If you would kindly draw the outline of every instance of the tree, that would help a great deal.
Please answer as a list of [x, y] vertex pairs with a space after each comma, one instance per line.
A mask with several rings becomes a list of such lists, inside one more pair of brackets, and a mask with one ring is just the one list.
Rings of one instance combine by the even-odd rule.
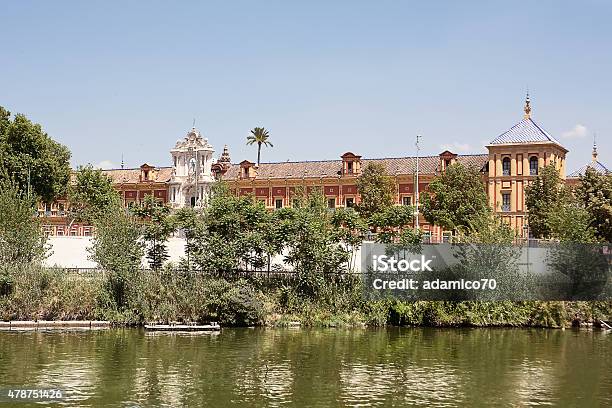
[[509, 225], [503, 221], [501, 217], [491, 212], [471, 220], [470, 228], [464, 231], [460, 242], [480, 244], [491, 244], [508, 246], [512, 245], [516, 235], [516, 231]]
[[370, 219], [370, 225], [378, 231], [377, 241], [381, 243], [388, 244], [398, 243], [400, 238], [407, 239], [411, 237], [420, 238], [420, 233], [414, 231], [412, 227], [412, 222], [414, 218], [414, 208], [409, 206], [392, 206], [386, 208], [382, 211], [374, 214]]
[[116, 306], [124, 307], [128, 299], [130, 285], [133, 281], [141, 265], [141, 260], [144, 252], [141, 240], [141, 229], [136, 219], [123, 209], [117, 208], [112, 212], [95, 220], [96, 233], [92, 240], [92, 246], [88, 249], [91, 259], [97, 263], [99, 267], [108, 273], [107, 288]]
[[[293, 267], [296, 274], [297, 282], [296, 288], [299, 295], [306, 298], [317, 298], [327, 282], [334, 278], [339, 271], [343, 270], [350, 260], [350, 253], [339, 238], [343, 235], [342, 230], [348, 226], [340, 227], [344, 222], [349, 222], [348, 217], [343, 220], [337, 219], [337, 225], [333, 221], [333, 213], [329, 211], [326, 204], [325, 197], [319, 189], [315, 189], [298, 201], [302, 203], [294, 208], [284, 208], [274, 213], [275, 234], [283, 238], [285, 251], [285, 262]], [[359, 228], [356, 220], [352, 218], [350, 222], [355, 230]]]
[[421, 208], [424, 218], [431, 223], [452, 231], [469, 229], [477, 219], [487, 216], [491, 211], [489, 207], [485, 190], [480, 173], [477, 168], [457, 163], [447, 167], [445, 172], [435, 178], [429, 185], [428, 190], [421, 195]]
[[166, 243], [167, 240], [175, 229], [170, 214], [170, 208], [157, 200], [151, 195], [146, 195], [141, 203], [133, 208], [132, 211], [140, 220], [143, 224], [143, 238], [145, 242], [146, 254], [151, 269], [158, 270], [162, 267], [164, 262], [168, 259], [168, 251]]
[[368, 164], [364, 169], [357, 181], [358, 190], [361, 198], [360, 202], [355, 208], [363, 218], [369, 218], [373, 215], [393, 206], [395, 202], [395, 185], [393, 179], [387, 175], [385, 166], [381, 163], [372, 162]]
[[205, 210], [202, 216], [203, 226], [195, 231], [197, 235], [193, 238], [193, 260], [200, 270], [221, 276], [230, 276], [236, 269], [251, 268], [261, 268], [267, 264], [270, 247], [269, 243], [273, 238], [270, 215], [266, 208], [250, 196], [238, 197], [231, 193], [223, 182], [218, 182], [213, 187], [213, 192], [209, 205]]
[[30, 191], [46, 202], [50, 202], [66, 193], [71, 171], [69, 163], [70, 153], [66, 147], [54, 141], [44, 132], [39, 124], [34, 124], [23, 115], [17, 113], [11, 121], [11, 114], [4, 108], [0, 107], [0, 172], [0, 178], [13, 180], [22, 191]]
[[72, 216], [77, 220], [89, 223], [93, 223], [94, 219], [111, 212], [120, 206], [120, 196], [113, 186], [111, 178], [99, 169], [95, 169], [90, 165], [79, 167], [75, 175], [74, 183], [69, 186], [68, 194]]
[[558, 200], [546, 215], [546, 223], [550, 229], [550, 237], [561, 242], [576, 243], [593, 243], [597, 242], [596, 229], [592, 226], [593, 222], [593, 217], [577, 198], [572, 195], [569, 189], [564, 189], [560, 195]]
[[198, 212], [193, 207], [185, 207], [178, 210], [172, 215], [173, 219], [172, 222], [178, 230], [182, 231], [185, 237], [185, 258], [181, 262], [181, 267], [188, 271], [191, 271], [192, 265], [192, 254], [194, 250], [194, 240], [197, 236], [202, 234], [202, 230], [204, 227]]
[[555, 290], [560, 290], [564, 299], [581, 300], [597, 299], [609, 279], [609, 261], [604, 249], [605, 245], [598, 244], [597, 231], [593, 226], [594, 219], [581, 200], [572, 194], [569, 188], [565, 188], [560, 191], [558, 200], [546, 215], [546, 224], [550, 229], [550, 238], [560, 241], [552, 245], [547, 257], [547, 264], [561, 279], [555, 283]]
[[598, 239], [607, 242], [612, 242], [612, 174], [599, 174], [591, 168], [587, 168], [585, 174], [580, 177], [580, 183], [576, 190], [576, 196], [581, 201], [583, 206], [592, 217], [592, 225], [595, 229], [595, 233]]
[[247, 138], [247, 145], [252, 145], [256, 143], [258, 147], [257, 162], [258, 167], [260, 163], [260, 154], [262, 145], [266, 146], [273, 147], [273, 145], [269, 140], [269, 131], [262, 127], [256, 127], [250, 131], [251, 134]]
[[461, 290], [454, 293], [449, 293], [453, 298], [488, 300], [503, 300], [510, 296], [516, 300], [527, 299], [533, 288], [530, 284], [530, 277], [521, 273], [518, 264], [521, 253], [521, 248], [513, 244], [516, 234], [512, 227], [503, 221], [502, 217], [489, 211], [489, 212], [471, 220], [469, 228], [461, 231], [460, 241], [464, 244], [454, 247], [453, 256], [458, 260], [458, 264], [447, 269], [444, 278], [450, 280], [463, 279], [467, 280], [494, 279], [504, 291], [486, 291], [478, 292]]
[[349, 271], [353, 271], [356, 254], [362, 243], [365, 235], [368, 230], [368, 225], [366, 221], [362, 219], [356, 211], [352, 208], [339, 208], [332, 213], [331, 223], [336, 231], [337, 239], [345, 249], [349, 255], [348, 268]]
[[29, 263], [42, 260], [46, 253], [46, 238], [35, 215], [36, 202], [33, 196], [21, 191], [17, 185], [7, 180], [0, 180], [0, 265]]
[[552, 234], [551, 215], [551, 210], [557, 206], [564, 194], [562, 182], [559, 173], [553, 164], [551, 164], [543, 167], [541, 171], [529, 185], [525, 189], [525, 200], [528, 211], [528, 220], [530, 232], [535, 238], [550, 238]]

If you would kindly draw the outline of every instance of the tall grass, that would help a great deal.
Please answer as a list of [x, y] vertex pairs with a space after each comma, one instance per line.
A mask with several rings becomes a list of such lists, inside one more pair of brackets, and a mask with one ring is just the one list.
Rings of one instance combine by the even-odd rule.
[[48, 269], [29, 264], [18, 266], [1, 266], [0, 271], [0, 320], [109, 320], [118, 324], [136, 325], [151, 321], [160, 322], [180, 321], [185, 322], [205, 322], [216, 321], [226, 326], [272, 325], [281, 326], [297, 321], [306, 326], [348, 326], [365, 324], [373, 326], [396, 325], [433, 326], [520, 326], [561, 327], [570, 326], [573, 320], [588, 321], [612, 318], [612, 301], [591, 302], [508, 302], [477, 302], [424, 301], [406, 302], [394, 300], [364, 301], [359, 281], [350, 277], [328, 282], [317, 299], [303, 298], [295, 284], [290, 281], [254, 279], [225, 279], [199, 274], [188, 274], [174, 271], [168, 268], [157, 271], [136, 271], [132, 274], [121, 304], [117, 304], [112, 283], [113, 274], [101, 273], [85, 276], [72, 274], [60, 269]]
[[0, 270], [1, 281], [6, 282], [4, 291], [0, 298], [0, 319], [5, 320], [92, 320], [97, 318], [99, 309], [97, 299], [102, 287], [102, 280], [99, 276], [87, 279], [67, 275], [63, 269], [46, 269], [36, 265], [26, 264], [20, 266], [12, 265], [5, 265]]

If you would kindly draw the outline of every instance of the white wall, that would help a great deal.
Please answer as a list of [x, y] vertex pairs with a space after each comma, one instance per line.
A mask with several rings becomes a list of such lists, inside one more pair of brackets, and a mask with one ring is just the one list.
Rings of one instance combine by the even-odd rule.
[[[48, 243], [51, 247], [50, 255], [44, 262], [45, 266], [52, 267], [54, 266], [66, 268], [97, 268], [96, 263], [88, 259], [90, 254], [87, 250], [91, 245], [91, 237], [55, 236], [48, 238]], [[185, 239], [174, 237], [168, 240], [167, 244], [169, 256], [168, 261], [178, 263], [181, 258], [185, 256]], [[272, 263], [287, 268], [283, 263], [283, 255], [277, 255], [272, 259]], [[148, 261], [143, 256], [142, 267], [148, 267]]]
[[[50, 255], [45, 261], [45, 265], [50, 267], [55, 266], [67, 268], [93, 268], [97, 267], [96, 263], [88, 259], [90, 253], [86, 250], [91, 246], [91, 237], [54, 236], [49, 238], [48, 242], [51, 247]], [[184, 248], [185, 240], [181, 238], [169, 238], [168, 243], [169, 261], [178, 262], [184, 255]], [[147, 261], [143, 257], [142, 265], [146, 267]]]
[[[91, 237], [72, 237], [68, 236], [60, 237], [49, 237], [48, 243], [51, 245], [51, 254], [45, 261], [46, 266], [55, 266], [67, 268], [96, 268], [96, 263], [88, 259], [89, 253], [86, 249], [91, 246]], [[526, 248], [524, 248], [518, 261], [519, 264], [523, 264], [523, 271], [525, 267], [524, 265], [529, 262], [531, 271], [538, 274], [545, 273], [547, 269], [547, 261], [546, 263], [547, 252], [547, 248], [530, 248], [528, 258]], [[168, 240], [169, 261], [177, 264], [184, 255], [185, 239], [174, 237]], [[292, 269], [287, 265], [283, 265], [283, 255], [277, 255], [272, 260], [273, 265], [278, 265], [286, 269]], [[357, 251], [354, 263], [356, 271], [361, 269], [361, 251]], [[146, 258], [142, 258], [142, 267], [147, 267], [148, 265]], [[368, 252], [364, 256], [370, 256]]]

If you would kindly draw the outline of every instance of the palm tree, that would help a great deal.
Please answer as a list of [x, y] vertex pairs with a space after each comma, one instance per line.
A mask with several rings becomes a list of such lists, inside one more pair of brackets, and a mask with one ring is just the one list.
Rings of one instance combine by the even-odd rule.
[[258, 167], [260, 163], [260, 154], [262, 145], [273, 147], [272, 143], [268, 141], [269, 135], [269, 131], [262, 127], [256, 127], [250, 131], [251, 134], [247, 138], [247, 145], [252, 145], [257, 143], [258, 147], [257, 163]]

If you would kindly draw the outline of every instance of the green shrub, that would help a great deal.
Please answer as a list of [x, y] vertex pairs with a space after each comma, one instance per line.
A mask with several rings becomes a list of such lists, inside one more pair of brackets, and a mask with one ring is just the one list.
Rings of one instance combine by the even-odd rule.
[[213, 282], [211, 286], [213, 290], [208, 294], [211, 296], [207, 311], [211, 320], [215, 320], [222, 324], [232, 326], [250, 326], [259, 324], [263, 321], [264, 313], [264, 306], [262, 301], [258, 297], [253, 287], [243, 281], [239, 281], [232, 283], [220, 279]]

